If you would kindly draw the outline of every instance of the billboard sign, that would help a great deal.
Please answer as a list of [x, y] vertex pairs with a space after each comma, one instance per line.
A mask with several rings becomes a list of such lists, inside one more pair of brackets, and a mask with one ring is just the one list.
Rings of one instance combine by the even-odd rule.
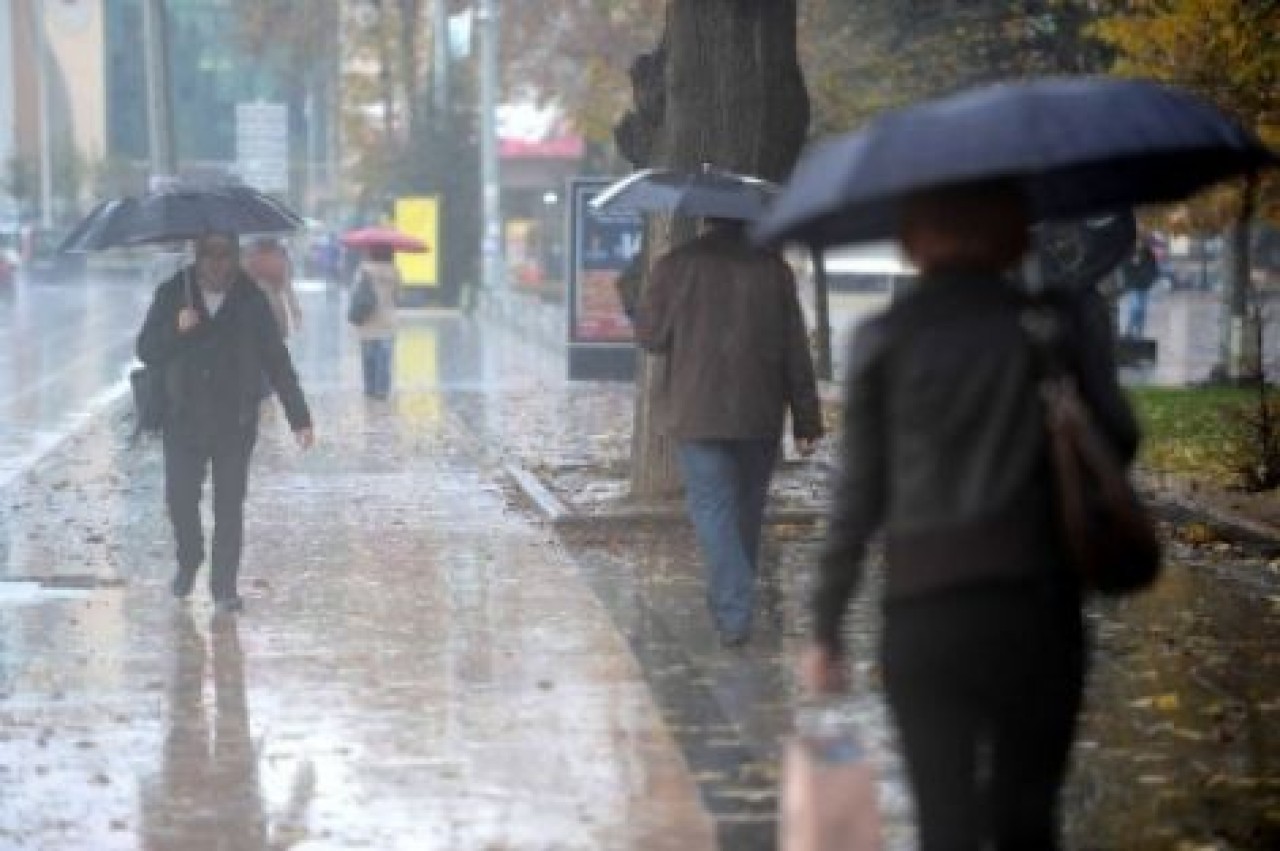
[[241, 179], [247, 184], [265, 192], [287, 192], [289, 187], [289, 164], [288, 109], [286, 104], [271, 102], [242, 102], [236, 104], [236, 148], [237, 170]]
[[395, 253], [395, 263], [401, 275], [404, 286], [408, 288], [435, 288], [440, 285], [439, 266], [439, 198], [435, 196], [415, 196], [396, 198], [394, 206], [394, 225], [399, 230], [425, 242], [425, 251], [420, 253], [399, 252]]
[[571, 181], [569, 192], [569, 223], [570, 233], [568, 263], [569, 336], [571, 343], [626, 345], [635, 341], [632, 325], [625, 313], [617, 284], [619, 276], [641, 250], [644, 228], [643, 216], [637, 212], [617, 213], [601, 212], [591, 208], [589, 202], [613, 181], [602, 178], [579, 178]]

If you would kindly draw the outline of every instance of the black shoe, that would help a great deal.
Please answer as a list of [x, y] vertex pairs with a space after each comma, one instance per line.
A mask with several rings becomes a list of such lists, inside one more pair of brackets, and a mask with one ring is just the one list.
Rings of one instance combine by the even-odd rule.
[[749, 632], [720, 632], [720, 643], [722, 647], [729, 648], [738, 648], [744, 646], [748, 643], [750, 636]]
[[196, 573], [196, 569], [191, 569], [179, 568], [177, 573], [171, 584], [170, 589], [174, 597], [180, 600], [184, 600], [188, 598], [192, 592]]
[[234, 614], [243, 612], [244, 608], [244, 604], [243, 600], [239, 595], [227, 598], [219, 599], [215, 600], [215, 614]]

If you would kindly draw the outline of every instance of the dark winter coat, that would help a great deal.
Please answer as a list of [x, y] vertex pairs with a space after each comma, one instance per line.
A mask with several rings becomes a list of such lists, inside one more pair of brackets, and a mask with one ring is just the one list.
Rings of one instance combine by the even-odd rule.
[[750, 246], [736, 230], [712, 230], [665, 255], [654, 267], [636, 315], [637, 340], [648, 351], [668, 355], [665, 401], [668, 432], [678, 439], [776, 439], [781, 435], [786, 411], [790, 408], [795, 438], [816, 438], [822, 434], [821, 412], [807, 337], [791, 269], [777, 253]]
[[[852, 341], [843, 411], [842, 464], [813, 606], [816, 638], [831, 647], [839, 647], [840, 618], [862, 575], [865, 549], [871, 535], [883, 526], [886, 538], [885, 598], [891, 601], [990, 583], [1035, 582], [1067, 570], [1055, 519], [1050, 463], [1032, 345], [1020, 323], [1025, 303], [1022, 296], [997, 278], [952, 277], [922, 281], [918, 289], [860, 327]], [[1126, 464], [1132, 460], [1138, 444], [1137, 424], [1116, 381], [1107, 312], [1095, 292], [1063, 298], [1070, 365], [1101, 430]]]
[[[239, 273], [226, 294], [219, 312], [211, 317], [192, 269], [184, 269], [158, 287], [137, 342], [137, 355], [148, 367], [162, 370], [165, 393], [165, 430], [195, 438], [209, 438], [255, 422], [264, 392], [264, 376], [281, 401], [290, 425], [295, 430], [311, 427], [311, 416], [267, 298], [246, 274]], [[191, 304], [200, 315], [200, 323], [187, 333], [178, 332], [178, 311]]]

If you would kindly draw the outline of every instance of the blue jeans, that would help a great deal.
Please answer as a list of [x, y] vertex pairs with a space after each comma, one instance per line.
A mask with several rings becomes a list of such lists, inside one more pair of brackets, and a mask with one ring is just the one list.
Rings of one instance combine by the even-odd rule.
[[390, 392], [392, 363], [394, 351], [394, 340], [390, 338], [362, 340], [361, 346], [364, 392], [367, 397], [386, 398]]
[[1124, 335], [1128, 337], [1137, 338], [1143, 337], [1145, 333], [1146, 316], [1149, 294], [1148, 290], [1131, 290], [1128, 294], [1127, 303], [1128, 312]]
[[734, 440], [688, 440], [679, 442], [678, 457], [685, 485], [687, 506], [708, 571], [707, 603], [718, 629], [727, 635], [743, 635], [749, 630], [753, 613], [759, 544], [768, 489], [778, 451], [778, 440], [738, 439]]

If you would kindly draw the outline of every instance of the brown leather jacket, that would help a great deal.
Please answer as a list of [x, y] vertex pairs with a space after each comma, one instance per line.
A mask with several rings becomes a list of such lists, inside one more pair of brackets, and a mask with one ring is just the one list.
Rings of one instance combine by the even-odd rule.
[[811, 357], [793, 274], [779, 254], [750, 246], [737, 228], [717, 228], [673, 250], [656, 263], [636, 315], [637, 340], [648, 352], [668, 355], [665, 400], [668, 431], [676, 439], [776, 439], [781, 436], [786, 412], [790, 407], [795, 438], [816, 438], [822, 434], [821, 413]]

